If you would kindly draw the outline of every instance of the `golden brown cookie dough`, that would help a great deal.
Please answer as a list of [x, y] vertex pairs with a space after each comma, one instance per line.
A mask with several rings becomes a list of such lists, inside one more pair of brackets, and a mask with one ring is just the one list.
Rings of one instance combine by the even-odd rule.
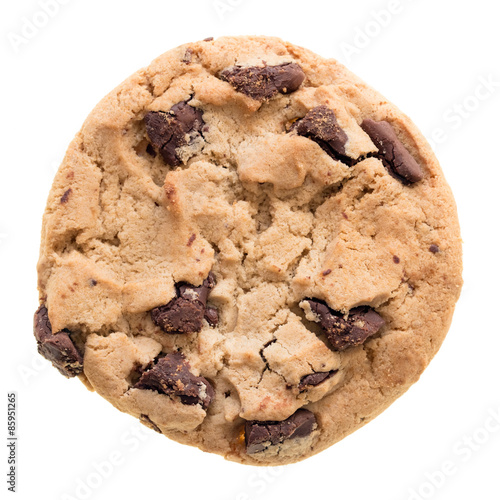
[[173, 439], [250, 465], [278, 465], [299, 461], [326, 448], [373, 419], [416, 382], [440, 346], [448, 330], [461, 287], [461, 239], [454, 200], [437, 161], [425, 139], [405, 115], [334, 60], [328, 60], [274, 37], [231, 37], [183, 45], [163, 55], [125, 81], [97, 105], [70, 146], [55, 179], [44, 216], [39, 271], [40, 308], [34, 321], [39, 350], [66, 376], [77, 376], [112, 404]]

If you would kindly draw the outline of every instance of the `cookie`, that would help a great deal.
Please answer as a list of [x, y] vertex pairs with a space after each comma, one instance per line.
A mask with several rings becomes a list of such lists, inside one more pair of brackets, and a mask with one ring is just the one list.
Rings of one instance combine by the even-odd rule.
[[393, 105], [336, 62], [272, 37], [230, 37], [184, 45], [159, 57], [149, 67], [134, 74], [97, 105], [70, 146], [53, 184], [44, 216], [39, 270], [40, 306], [35, 315], [35, 335], [39, 350], [65, 377], [76, 377], [120, 410], [170, 438], [248, 465], [279, 465], [299, 461], [325, 449], [373, 419], [415, 383], [441, 345], [449, 327], [461, 287], [461, 244], [455, 202], [434, 154], [414, 124]]

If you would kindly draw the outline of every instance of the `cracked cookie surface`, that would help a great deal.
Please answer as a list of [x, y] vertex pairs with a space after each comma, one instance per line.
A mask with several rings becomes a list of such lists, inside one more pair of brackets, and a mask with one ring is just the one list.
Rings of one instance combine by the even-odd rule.
[[422, 135], [404, 114], [334, 60], [328, 60], [274, 37], [239, 37], [191, 43], [168, 52], [124, 82], [97, 105], [73, 141], [56, 176], [44, 216], [39, 267], [40, 308], [35, 319], [35, 334], [39, 349], [66, 376], [76, 376], [119, 409], [173, 439], [248, 465], [279, 465], [299, 461], [326, 448], [373, 419], [416, 382], [444, 340], [461, 287], [461, 244], [455, 204], [437, 161]]

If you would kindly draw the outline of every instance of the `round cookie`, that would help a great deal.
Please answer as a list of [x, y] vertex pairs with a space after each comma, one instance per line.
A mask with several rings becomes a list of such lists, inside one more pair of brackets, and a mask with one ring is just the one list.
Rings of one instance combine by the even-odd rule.
[[133, 75], [98, 104], [73, 141], [56, 176], [44, 217], [39, 267], [40, 307], [35, 315], [35, 334], [39, 349], [66, 377], [76, 376], [120, 410], [141, 419], [144, 424], [173, 439], [251, 466], [293, 463], [321, 451], [373, 419], [416, 382], [444, 340], [461, 287], [461, 242], [454, 200], [437, 161], [425, 139], [405, 115], [334, 60], [326, 60], [302, 48], [268, 37], [230, 37], [184, 45], [159, 57], [148, 67]]

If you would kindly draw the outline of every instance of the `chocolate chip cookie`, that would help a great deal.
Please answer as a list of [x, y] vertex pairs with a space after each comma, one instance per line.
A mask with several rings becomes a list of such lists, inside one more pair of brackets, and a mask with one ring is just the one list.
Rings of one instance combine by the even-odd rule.
[[425, 139], [405, 115], [334, 60], [328, 60], [276, 38], [240, 37], [191, 43], [168, 52], [124, 82], [96, 106], [73, 141], [55, 178], [44, 217], [39, 267], [40, 306], [35, 315], [34, 330], [39, 350], [65, 377], [76, 377], [119, 409], [173, 439], [248, 465], [277, 465], [299, 461], [325, 449], [374, 418], [415, 383], [440, 346], [448, 330], [461, 287], [461, 244], [455, 203], [437, 161]]

